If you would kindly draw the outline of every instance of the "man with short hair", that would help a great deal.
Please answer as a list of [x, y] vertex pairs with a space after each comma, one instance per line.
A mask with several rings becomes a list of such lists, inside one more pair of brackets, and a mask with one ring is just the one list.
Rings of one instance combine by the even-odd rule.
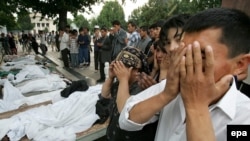
[[66, 68], [69, 68], [69, 60], [68, 56], [69, 52], [69, 44], [68, 46], [69, 40], [69, 35], [66, 33], [65, 28], [59, 28], [59, 36], [60, 48], [62, 60], [64, 64], [65, 69]]
[[82, 26], [79, 30], [80, 35], [79, 33], [78, 38], [78, 44], [80, 45], [79, 48], [79, 60], [80, 66], [88, 66], [89, 64], [89, 46], [90, 42], [89, 35], [85, 33], [88, 31], [85, 26], [84, 29]]
[[93, 38], [94, 48], [94, 62], [95, 72], [99, 71], [98, 70], [99, 62], [98, 64], [99, 60], [99, 47], [97, 45], [98, 40], [101, 38], [100, 33], [100, 31], [99, 26], [95, 25], [97, 26], [94, 26], [94, 34]]
[[137, 31], [136, 30], [137, 27], [135, 23], [131, 21], [128, 22], [128, 28], [127, 26], [128, 30], [128, 31], [130, 34], [129, 38], [128, 36], [128, 41], [127, 45], [130, 46], [136, 47], [136, 46], [138, 43], [140, 39], [140, 37]]
[[114, 60], [118, 54], [127, 44], [127, 34], [121, 27], [121, 23], [117, 20], [116, 20], [112, 22], [113, 27], [114, 37], [112, 43], [112, 54], [111, 59]]
[[110, 63], [111, 61], [111, 53], [112, 49], [110, 39], [107, 34], [107, 28], [103, 27], [101, 29], [101, 39], [97, 41], [97, 46], [99, 49], [99, 53], [100, 69], [100, 79], [97, 80], [97, 83], [101, 83], [105, 81], [105, 71], [104, 73], [105, 62], [106, 62]]
[[42, 55], [45, 55], [48, 49], [46, 45], [47, 44], [46, 39], [46, 32], [45, 34], [43, 30], [41, 30], [40, 33], [40, 48], [42, 52]]
[[140, 51], [141, 49], [144, 54], [145, 52], [145, 50], [148, 44], [151, 40], [151, 39], [148, 35], [148, 27], [146, 26], [141, 26], [140, 29], [139, 34], [140, 32], [140, 39], [136, 47], [140, 49]]
[[227, 125], [240, 124], [250, 124], [250, 99], [239, 91], [237, 89], [235, 81], [232, 79], [232, 75], [239, 75], [245, 71], [250, 63], [250, 56], [249, 52], [250, 44], [250, 18], [244, 13], [238, 10], [221, 8], [215, 8], [203, 11], [191, 17], [184, 27], [183, 37], [181, 47], [171, 49], [171, 55], [170, 66], [168, 71], [167, 80], [164, 80], [135, 96], [131, 96], [127, 101], [121, 113], [119, 122], [120, 128], [131, 131], [141, 130], [141, 128], [158, 118], [155, 114], [161, 112], [155, 140], [160, 141], [168, 140], [169, 141], [183, 141], [188, 140], [192, 141], [198, 138], [198, 140], [204, 139], [204, 134], [209, 134], [209, 137], [216, 136], [205, 140], [210, 140], [227, 141]]

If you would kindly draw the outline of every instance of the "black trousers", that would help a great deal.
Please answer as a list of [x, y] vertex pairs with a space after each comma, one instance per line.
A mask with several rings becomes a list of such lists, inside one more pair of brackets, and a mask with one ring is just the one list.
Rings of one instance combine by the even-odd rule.
[[61, 50], [61, 54], [63, 63], [64, 63], [64, 67], [69, 67], [69, 58], [68, 57], [69, 51], [66, 47], [65, 49]]
[[94, 58], [95, 70], [98, 70], [99, 58], [99, 51], [94, 51]]
[[104, 71], [105, 63], [100, 62], [100, 79], [105, 80], [105, 75]]

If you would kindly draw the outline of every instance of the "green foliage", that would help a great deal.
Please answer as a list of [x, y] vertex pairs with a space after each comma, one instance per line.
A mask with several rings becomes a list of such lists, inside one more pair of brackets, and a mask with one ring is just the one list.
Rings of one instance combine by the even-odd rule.
[[69, 25], [73, 23], [73, 20], [71, 19], [67, 19], [67, 25]]
[[220, 7], [222, 2], [222, 0], [191, 0], [193, 1], [187, 0], [181, 0], [178, 4], [178, 5], [175, 11], [174, 10], [174, 14], [184, 13], [188, 13], [193, 14], [203, 10], [211, 8]]
[[116, 1], [107, 1], [109, 2], [105, 2], [105, 4], [102, 9], [99, 16], [97, 18], [92, 20], [92, 26], [95, 25], [99, 25], [100, 27], [104, 26], [108, 28], [112, 26], [111, 22], [115, 20], [119, 20], [121, 23], [121, 24], [123, 27], [126, 26], [125, 17], [124, 11], [121, 5]]
[[144, 25], [148, 25], [148, 26], [160, 19], [166, 19], [170, 16], [177, 14], [186, 13], [193, 14], [198, 12], [209, 8], [220, 7], [222, 2], [222, 0], [168, 0], [164, 2], [164, 0], [149, 0], [149, 2], [141, 7], [138, 8], [133, 11], [132, 12], [130, 17], [129, 15], [129, 20], [134, 20], [140, 26]]
[[15, 22], [15, 17], [11, 14], [4, 13], [3, 11], [0, 11], [0, 25], [6, 25], [6, 26], [8, 30], [12, 30], [16, 28], [15, 27], [17, 26], [16, 20]]
[[31, 20], [29, 14], [24, 14], [26, 15], [18, 15], [17, 24], [18, 22], [18, 28], [21, 30], [32, 30], [34, 28], [35, 24], [31, 23]]
[[146, 25], [148, 26], [152, 24], [158, 20], [167, 18], [169, 10], [168, 5], [165, 3], [161, 3], [156, 0], [149, 0], [149, 2], [141, 7], [138, 8], [133, 11], [132, 12], [130, 16], [129, 15], [129, 20], [132, 20], [136, 22], [138, 26]]
[[[57, 24], [61, 27], [63, 27], [67, 25], [67, 12], [72, 12], [75, 16], [77, 12], [80, 12], [91, 11], [91, 7], [90, 6], [94, 4], [100, 0], [1, 0], [0, 3], [0, 8], [1, 6], [0, 13], [1, 11], [7, 14], [13, 15], [13, 13], [17, 13], [18, 15], [26, 12], [30, 10], [31, 8], [32, 12], [33, 12], [42, 14], [42, 18], [46, 17], [45, 16], [53, 18], [56, 17], [56, 21], [60, 23]], [[0, 16], [0, 21], [2, 21], [2, 19]]]
[[87, 19], [82, 15], [78, 15], [74, 18], [73, 22], [78, 28], [83, 27], [88, 27], [89, 29], [90, 25]]

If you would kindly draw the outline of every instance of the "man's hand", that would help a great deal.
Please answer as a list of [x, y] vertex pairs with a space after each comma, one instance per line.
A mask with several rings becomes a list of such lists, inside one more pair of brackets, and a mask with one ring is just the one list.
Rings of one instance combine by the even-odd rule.
[[114, 67], [113, 70], [116, 76], [119, 81], [126, 81], [128, 82], [130, 78], [131, 72], [133, 68], [132, 67], [128, 68], [124, 65], [122, 61], [117, 61], [114, 63]]
[[114, 69], [113, 71], [114, 67], [115, 61], [112, 61], [109, 66], [109, 69], [108, 74], [109, 72], [108, 76], [113, 79], [115, 76]]
[[186, 52], [186, 49], [184, 43], [182, 43], [179, 45], [181, 46], [170, 51], [169, 62], [170, 62], [169, 65], [167, 76], [167, 82], [164, 90], [164, 94], [173, 98], [175, 98], [178, 94], [180, 91], [180, 85], [179, 87], [180, 80], [179, 71], [180, 67], [179, 66], [181, 62], [182, 57], [183, 57]]
[[138, 83], [141, 88], [144, 89], [145, 89], [157, 83], [153, 77], [149, 75], [145, 74], [147, 73], [141, 72], [143, 73], [138, 73], [137, 78]]
[[183, 56], [181, 61], [180, 70], [180, 85], [181, 95], [186, 109], [189, 108], [193, 109], [202, 106], [208, 106], [213, 103], [219, 100], [225, 93], [228, 90], [230, 82], [232, 78], [233, 77], [229, 75], [224, 77], [219, 81], [215, 84], [214, 73], [214, 60], [213, 51], [211, 47], [207, 45], [204, 49], [205, 55], [204, 53], [202, 57], [202, 50], [200, 46], [199, 42], [195, 41], [192, 45], [188, 45], [187, 48], [186, 56]]

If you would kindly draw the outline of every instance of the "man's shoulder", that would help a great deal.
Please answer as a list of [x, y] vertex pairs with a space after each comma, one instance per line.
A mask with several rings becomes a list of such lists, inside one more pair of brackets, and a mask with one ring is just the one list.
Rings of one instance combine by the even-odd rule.
[[122, 27], [119, 32], [123, 34], [126, 34], [126, 32]]

